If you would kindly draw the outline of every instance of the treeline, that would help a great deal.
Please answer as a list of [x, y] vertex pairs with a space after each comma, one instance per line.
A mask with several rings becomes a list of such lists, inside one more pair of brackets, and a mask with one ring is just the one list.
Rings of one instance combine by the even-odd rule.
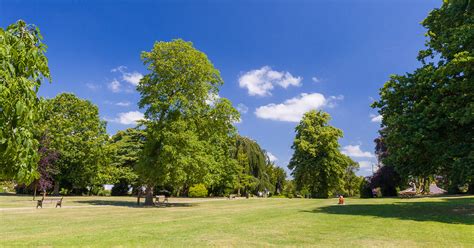
[[[238, 135], [234, 125], [241, 117], [229, 100], [218, 96], [219, 88], [223, 83], [218, 70], [214, 67], [205, 54], [195, 49], [191, 43], [179, 39], [168, 42], [156, 42], [150, 52], [142, 52], [141, 57], [149, 72], [139, 82], [137, 89], [141, 96], [139, 107], [145, 110], [145, 118], [134, 128], [119, 131], [110, 138], [106, 131], [106, 122], [100, 119], [98, 106], [71, 93], [62, 93], [51, 99], [38, 98], [36, 94], [43, 81], [51, 79], [45, 54], [46, 49], [38, 28], [20, 21], [4, 30], [0, 28], [1, 75], [0, 94], [1, 108], [0, 123], [2, 127], [0, 134], [0, 175], [3, 180], [13, 180], [18, 183], [17, 191], [21, 193], [84, 194], [97, 194], [128, 195], [132, 189], [134, 194], [145, 194], [145, 204], [151, 204], [153, 195], [164, 193], [179, 196], [220, 196], [234, 194], [245, 196], [254, 194], [265, 195], [280, 195], [290, 197], [328, 197], [335, 194], [356, 195], [360, 179], [353, 174], [358, 167], [356, 163], [339, 152], [338, 140], [343, 132], [327, 125], [328, 114], [314, 111], [306, 114], [297, 130], [298, 134], [294, 144], [295, 154], [290, 164], [295, 180], [288, 180], [285, 170], [275, 165], [264, 150], [252, 139]], [[103, 184], [113, 184], [112, 192], [104, 192]]]
[[429, 193], [430, 185], [434, 182], [451, 193], [474, 192], [474, 2], [470, 0], [445, 0], [441, 7], [432, 11], [422, 23], [427, 30], [426, 49], [419, 51], [418, 58], [422, 66], [413, 72], [402, 75], [393, 75], [380, 91], [380, 100], [374, 103], [373, 107], [378, 108], [383, 118], [380, 135], [376, 140], [376, 153], [382, 166], [373, 177], [368, 179], [367, 187], [380, 187], [384, 196], [396, 195], [398, 190], [407, 188], [409, 183], [415, 186], [417, 193]]

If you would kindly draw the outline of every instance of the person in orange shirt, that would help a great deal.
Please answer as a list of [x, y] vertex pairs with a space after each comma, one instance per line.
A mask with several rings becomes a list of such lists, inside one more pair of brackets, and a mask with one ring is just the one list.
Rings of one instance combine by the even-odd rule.
[[341, 195], [339, 196], [339, 200], [338, 204], [340, 205], [344, 205], [344, 199], [343, 195]]

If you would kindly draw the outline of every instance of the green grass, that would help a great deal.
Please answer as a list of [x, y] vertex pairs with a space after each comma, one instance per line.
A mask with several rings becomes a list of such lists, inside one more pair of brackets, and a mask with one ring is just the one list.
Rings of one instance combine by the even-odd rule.
[[296, 199], [274, 199], [201, 200], [171, 198], [171, 206], [146, 208], [135, 206], [136, 199], [129, 197], [65, 197], [63, 209], [54, 209], [54, 204], [46, 203], [43, 209], [35, 209], [35, 202], [31, 201], [31, 197], [9, 196], [2, 195], [0, 199], [0, 247], [52, 246], [57, 247], [83, 246], [97, 247], [217, 246], [299, 246], [346, 247], [474, 247], [474, 197], [459, 197], [400, 199], [393, 198], [381, 199], [346, 199], [346, 206], [336, 206], [337, 199], [318, 200]]

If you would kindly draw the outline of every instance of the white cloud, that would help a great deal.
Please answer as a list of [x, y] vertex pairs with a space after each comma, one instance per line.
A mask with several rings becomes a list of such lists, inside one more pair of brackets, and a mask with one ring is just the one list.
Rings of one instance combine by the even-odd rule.
[[138, 84], [143, 77], [144, 76], [140, 73], [136, 72], [131, 72], [133, 73], [123, 73], [123, 80], [135, 86], [138, 85]]
[[115, 105], [119, 106], [126, 107], [131, 105], [131, 103], [127, 101], [123, 101], [115, 103]]
[[118, 67], [111, 70], [111, 72], [120, 72], [122, 75], [122, 80], [135, 86], [138, 85], [139, 82], [143, 76], [141, 73], [135, 71], [133, 72], [127, 72], [127, 67], [122, 65], [123, 66], [118, 66]]
[[367, 170], [371, 170], [372, 168], [372, 166], [374, 163], [370, 161], [360, 161], [358, 162], [359, 164], [360, 169]]
[[144, 118], [144, 114], [138, 111], [131, 111], [129, 112], [119, 113], [117, 118], [107, 120], [109, 121], [122, 124], [125, 125], [136, 125], [137, 121], [141, 120]]
[[284, 88], [291, 86], [301, 86], [302, 77], [295, 77], [288, 72], [284, 71], [276, 71], [272, 70], [270, 66], [265, 66], [259, 69], [249, 71], [245, 73], [239, 77], [239, 87], [248, 89], [248, 94], [252, 96], [264, 96], [271, 95], [270, 91], [274, 88], [275, 85], [278, 85]]
[[317, 78], [319, 77], [314, 76], [311, 78], [313, 82], [317, 83], [321, 82], [321, 79]]
[[86, 83], [86, 87], [91, 90], [94, 91], [96, 91], [101, 88], [101, 85], [99, 85], [91, 83]]
[[115, 93], [120, 92], [121, 85], [119, 81], [115, 79], [114, 80], [107, 85], [107, 86], [111, 91]]
[[341, 152], [346, 155], [351, 157], [355, 157], [359, 158], [363, 157], [367, 158], [371, 158], [376, 157], [371, 153], [366, 151], [362, 151], [360, 147], [360, 145], [349, 145], [343, 147]]
[[302, 93], [300, 96], [289, 99], [280, 104], [276, 104], [272, 103], [264, 106], [258, 107], [255, 112], [256, 116], [263, 119], [267, 119], [274, 120], [292, 122], [299, 122], [303, 114], [311, 110], [320, 109], [330, 103], [322, 94], [318, 93]]
[[267, 156], [268, 156], [270, 161], [273, 162], [279, 161], [278, 160], [278, 158], [276, 156], [269, 152], [267, 152]]
[[382, 122], [383, 117], [381, 116], [383, 115], [378, 115], [370, 114], [371, 122], [378, 122], [378, 123]]
[[236, 108], [241, 114], [246, 114], [248, 112], [248, 108], [245, 104], [239, 103]]

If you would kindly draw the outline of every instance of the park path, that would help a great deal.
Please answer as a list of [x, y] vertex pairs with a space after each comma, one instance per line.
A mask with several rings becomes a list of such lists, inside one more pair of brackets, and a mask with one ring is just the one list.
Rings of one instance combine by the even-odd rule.
[[[228, 199], [226, 198], [221, 198], [203, 199], [199, 199], [179, 198], [174, 198], [179, 201], [172, 201], [169, 203], [198, 203], [205, 202], [220, 201]], [[66, 209], [85, 208], [94, 208], [111, 207], [115, 207], [119, 208], [124, 207], [129, 207], [127, 206], [118, 206], [103, 204], [105, 205], [81, 205], [63, 206], [62, 208]], [[0, 212], [11, 211], [34, 210], [35, 211], [37, 210], [35, 206], [31, 206], [33, 207], [22, 207], [0, 208]], [[50, 209], [55, 208], [52, 204], [51, 206], [45, 206], [42, 208], [46, 209]], [[40, 208], [39, 207], [38, 211], [42, 209]], [[185, 199], [184, 201], [182, 200]]]

